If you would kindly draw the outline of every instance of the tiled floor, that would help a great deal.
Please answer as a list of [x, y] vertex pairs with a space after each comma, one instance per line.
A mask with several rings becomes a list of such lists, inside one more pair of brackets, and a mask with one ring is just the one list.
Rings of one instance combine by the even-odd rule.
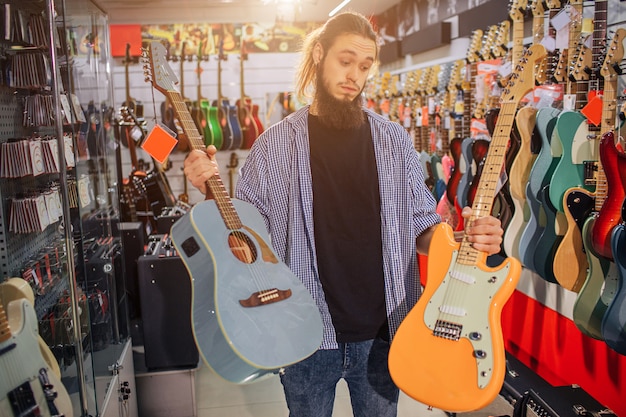
[[[196, 374], [197, 417], [288, 417], [288, 411], [285, 403], [281, 385], [278, 376], [272, 376], [265, 380], [246, 385], [236, 385], [223, 380], [212, 372], [208, 367], [201, 365]], [[398, 417], [448, 417], [442, 410], [430, 409], [406, 396], [401, 394], [398, 410]], [[346, 384], [342, 381], [338, 386], [333, 417], [353, 417], [350, 405]], [[494, 404], [486, 409], [471, 413], [471, 417], [486, 417], [492, 415], [510, 414], [510, 406], [502, 398], [498, 397]], [[464, 416], [470, 417], [470, 413]]]

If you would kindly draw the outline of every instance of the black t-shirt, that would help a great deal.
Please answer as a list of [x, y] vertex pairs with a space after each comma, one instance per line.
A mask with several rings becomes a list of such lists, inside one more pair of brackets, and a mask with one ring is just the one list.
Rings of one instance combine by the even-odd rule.
[[309, 114], [310, 160], [312, 178], [314, 223], [317, 259], [322, 286], [337, 335], [337, 341], [342, 343], [361, 341], [387, 334], [382, 251], [379, 185], [374, 150], [369, 123], [364, 123], [362, 128], [354, 130], [333, 129], [321, 124], [317, 117]]

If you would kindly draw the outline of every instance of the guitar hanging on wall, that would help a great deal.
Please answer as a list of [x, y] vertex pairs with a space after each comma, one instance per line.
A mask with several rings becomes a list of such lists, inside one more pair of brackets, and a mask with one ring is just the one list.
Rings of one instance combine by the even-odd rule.
[[[135, 116], [141, 123], [143, 117], [144, 110], [142, 102], [138, 101], [131, 97], [130, 92], [130, 70], [129, 68], [130, 64], [133, 60], [130, 54], [130, 43], [126, 43], [126, 49], [125, 58], [123, 62], [125, 67], [125, 100], [122, 106], [128, 108]], [[121, 136], [121, 142], [124, 146], [128, 146], [128, 140], [129, 138], [126, 131], [122, 129]]]
[[203, 135], [205, 146], [214, 145], [218, 150], [222, 148], [224, 137], [224, 133], [220, 125], [218, 108], [210, 104], [208, 100], [202, 96], [202, 74], [203, 70], [201, 64], [204, 60], [208, 60], [208, 56], [203, 53], [204, 42], [201, 42], [198, 49], [196, 70], [197, 78], [197, 99], [193, 104], [191, 108], [191, 115], [196, 125], [197, 129]]
[[222, 149], [227, 150], [232, 150], [240, 148], [243, 141], [241, 129], [237, 113], [237, 108], [230, 104], [229, 100], [222, 94], [222, 83], [221, 72], [222, 74], [221, 62], [227, 60], [227, 56], [224, 52], [224, 40], [220, 39], [217, 71], [218, 81], [217, 85], [218, 91], [218, 96], [217, 100], [213, 101], [212, 105], [218, 108], [220, 125], [223, 132], [223, 144]]
[[[420, 299], [401, 324], [391, 344], [389, 355], [389, 371], [396, 385], [409, 396], [423, 403], [451, 412], [461, 412], [475, 410], [487, 405], [498, 395], [504, 380], [506, 362], [500, 316], [503, 306], [513, 292], [521, 272], [521, 265], [517, 259], [508, 257], [497, 267], [486, 266], [487, 254], [473, 249], [465, 234], [460, 244], [455, 241], [452, 228], [442, 222], [434, 232], [429, 251], [438, 255], [428, 258], [428, 282]], [[472, 216], [469, 220], [470, 225], [477, 218], [490, 214], [505, 160], [507, 146], [519, 102], [534, 87], [533, 64], [546, 55], [545, 46], [535, 45], [527, 50], [517, 64], [509, 82], [501, 97], [501, 107], [472, 208]]]
[[[192, 326], [195, 340], [204, 362], [223, 378], [236, 383], [250, 382], [310, 356], [319, 346], [322, 338], [322, 323], [318, 308], [306, 288], [278, 258], [271, 247], [262, 217], [252, 205], [239, 200], [231, 200], [220, 177], [217, 173], [207, 181], [206, 186], [214, 198], [197, 204], [174, 224], [171, 230], [172, 240], [192, 278]], [[178, 118], [194, 149], [204, 150], [204, 144], [180, 96], [171, 83], [171, 70], [165, 58], [165, 46], [154, 40], [146, 53], [147, 77], [155, 87], [172, 101]]]
[[243, 149], [250, 149], [252, 145], [257, 138], [264, 130], [262, 123], [258, 115], [259, 106], [253, 103], [250, 97], [247, 96], [244, 91], [244, 61], [248, 60], [248, 55], [245, 49], [245, 42], [241, 41], [240, 71], [240, 99], [237, 100], [236, 105], [238, 109], [238, 114], [242, 132], [243, 139], [241, 147]]

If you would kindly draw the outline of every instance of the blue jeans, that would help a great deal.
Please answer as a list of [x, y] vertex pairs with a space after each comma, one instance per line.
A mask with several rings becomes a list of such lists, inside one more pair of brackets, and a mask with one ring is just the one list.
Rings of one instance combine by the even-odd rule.
[[286, 368], [280, 375], [291, 417], [331, 417], [334, 403], [336, 385], [341, 378], [345, 379], [349, 390], [354, 417], [395, 417], [397, 413], [397, 406], [399, 391], [393, 382], [389, 373], [387, 362], [390, 343], [379, 338], [369, 341], [349, 343], [340, 343], [338, 350], [319, 350], [307, 359]]

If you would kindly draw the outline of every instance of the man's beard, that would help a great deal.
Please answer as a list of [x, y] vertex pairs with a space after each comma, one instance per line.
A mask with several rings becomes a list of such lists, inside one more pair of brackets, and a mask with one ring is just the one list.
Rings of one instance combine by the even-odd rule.
[[361, 103], [361, 97], [359, 94], [354, 100], [341, 100], [337, 99], [330, 94], [325, 84], [320, 70], [318, 73], [318, 85], [315, 94], [316, 107], [317, 115], [321, 123], [331, 128], [347, 130], [360, 128], [365, 121], [365, 117]]

